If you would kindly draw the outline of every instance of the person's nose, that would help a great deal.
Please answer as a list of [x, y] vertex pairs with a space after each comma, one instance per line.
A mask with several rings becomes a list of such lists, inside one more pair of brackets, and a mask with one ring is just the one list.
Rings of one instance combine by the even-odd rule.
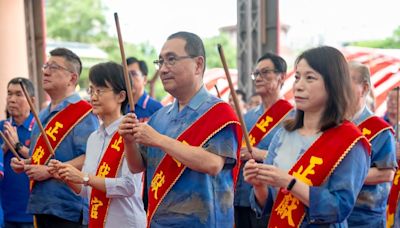
[[303, 82], [302, 78], [300, 78], [296, 81], [298, 82], [294, 82], [293, 89], [295, 91], [303, 91], [304, 89], [304, 80]]
[[9, 95], [7, 99], [8, 102], [11, 103], [15, 103], [16, 101], [16, 96], [14, 95]]

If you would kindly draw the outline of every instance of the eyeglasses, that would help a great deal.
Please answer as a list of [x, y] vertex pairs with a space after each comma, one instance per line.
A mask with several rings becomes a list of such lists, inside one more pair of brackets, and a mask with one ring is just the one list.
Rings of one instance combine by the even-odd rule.
[[46, 70], [47, 68], [51, 70], [50, 71], [60, 70], [64, 70], [70, 72], [70, 73], [74, 73], [74, 71], [68, 69], [55, 63], [47, 63], [42, 66], [42, 71]]
[[161, 59], [156, 60], [153, 62], [159, 70], [162, 66], [165, 62], [166, 66], [171, 66], [175, 65], [176, 62], [183, 59], [191, 58], [195, 58], [197, 56], [193, 56], [187, 55], [189, 56], [169, 56], [165, 59], [159, 58]]
[[113, 89], [102, 89], [104, 90], [99, 89], [95, 89], [88, 87], [90, 88], [87, 88], [86, 92], [87, 92], [89, 96], [94, 96], [92, 95], [101, 96], [105, 93], [108, 92], [113, 91]]
[[140, 72], [133, 70], [132, 70], [128, 72], [131, 77], [142, 76], [143, 76]]
[[264, 69], [253, 71], [255, 72], [252, 72], [251, 76], [252, 80], [256, 80], [257, 77], [260, 76], [265, 79], [267, 78], [267, 76], [273, 73], [278, 73], [278, 71], [273, 69], [263, 68]]

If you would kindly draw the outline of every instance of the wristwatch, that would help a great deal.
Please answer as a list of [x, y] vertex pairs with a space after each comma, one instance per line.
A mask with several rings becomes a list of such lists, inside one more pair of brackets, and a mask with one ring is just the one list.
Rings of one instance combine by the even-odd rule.
[[89, 176], [86, 172], [83, 178], [83, 184], [84, 186], [88, 186], [89, 182]]
[[293, 178], [289, 183], [286, 189], [287, 191], [291, 191], [294, 186], [296, 183], [296, 178]]
[[14, 148], [16, 152], [20, 152], [20, 151], [23, 146], [23, 144], [19, 142], [16, 143]]

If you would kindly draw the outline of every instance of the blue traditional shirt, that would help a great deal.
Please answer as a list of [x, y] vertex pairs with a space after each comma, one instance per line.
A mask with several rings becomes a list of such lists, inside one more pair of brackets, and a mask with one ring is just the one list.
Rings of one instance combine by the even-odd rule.
[[[397, 204], [397, 207], [395, 216], [394, 227], [396, 228], [400, 228], [400, 199]], [[382, 118], [389, 124], [391, 124], [389, 120], [388, 114], [386, 112], [385, 114]], [[396, 125], [392, 125], [393, 129], [397, 130], [396, 129], [397, 127]], [[399, 138], [398, 137], [397, 142], [399, 142]]]
[[[4, 220], [10, 222], [27, 222], [25, 223], [33, 222], [33, 216], [26, 213], [26, 210], [30, 193], [29, 186], [29, 177], [24, 173], [16, 174], [12, 169], [10, 165], [11, 160], [14, 156], [9, 149], [4, 155], [4, 178], [1, 184], [1, 195], [2, 205], [4, 212]], [[22, 124], [18, 126], [12, 119], [8, 120], [12, 125], [16, 127], [17, 132], [19, 140], [23, 145], [29, 148], [31, 143], [30, 142], [30, 138], [32, 129], [34, 122], [33, 114], [31, 113], [28, 117]], [[0, 121], [0, 131], [4, 130], [4, 121]], [[0, 136], [0, 144], [4, 143]]]
[[[225, 158], [225, 164], [220, 173], [214, 176], [192, 170], [187, 168], [163, 200], [155, 213], [151, 222], [151, 228], [166, 227], [233, 227], [234, 222], [233, 209], [233, 188], [232, 169], [236, 161], [236, 153], [238, 144], [233, 126], [229, 125], [208, 140], [203, 147], [209, 152], [216, 154]], [[160, 133], [173, 138], [176, 138], [196, 120], [206, 112], [209, 108], [221, 100], [208, 93], [203, 86], [183, 109], [179, 111], [177, 102], [162, 108], [151, 117], [148, 124]], [[151, 186], [151, 181], [156, 168], [164, 156], [166, 154], [158, 148], [152, 147], [142, 147], [143, 156], [146, 161], [147, 169], [147, 186]]]
[[[347, 227], [347, 223], [346, 219], [349, 215], [355, 203], [358, 194], [361, 189], [368, 171], [370, 160], [368, 153], [362, 143], [358, 142], [354, 146], [337, 166], [327, 180], [320, 186], [311, 186], [309, 196], [309, 207], [305, 207], [305, 218], [299, 227]], [[268, 155], [264, 163], [271, 164], [284, 170], [289, 171], [297, 161], [308, 149], [311, 145], [320, 135], [306, 136], [299, 134], [298, 130], [291, 132], [286, 131], [283, 127], [275, 135], [270, 145]], [[267, 202], [264, 208], [260, 208], [256, 201], [253, 190], [250, 196], [250, 202], [251, 206], [256, 212], [258, 216], [270, 213], [275, 199], [277, 195], [277, 189], [272, 187], [268, 187], [269, 194]], [[328, 153], [330, 148], [326, 148]]]
[[[28, 212], [34, 214], [47, 214], [56, 216], [71, 221], [78, 222], [81, 217], [84, 207], [87, 207], [87, 200], [84, 201], [81, 197], [77, 195], [64, 183], [55, 179], [51, 178], [44, 181], [36, 181], [29, 200], [28, 207]], [[75, 126], [64, 138], [55, 151], [55, 159], [62, 162], [66, 162], [85, 154], [87, 139], [92, 132], [97, 129], [99, 125], [97, 117], [91, 113], [90, 113], [77, 124]], [[62, 101], [54, 110], [50, 111], [50, 105], [39, 113], [39, 117], [44, 127], [54, 115], [64, 109], [70, 104], [79, 102], [81, 99], [78, 94], [73, 94]], [[32, 131], [32, 145], [30, 148], [30, 155], [32, 155], [34, 146], [41, 132], [36, 123]]]
[[[145, 91], [143, 94], [135, 105], [135, 113], [140, 122], [147, 122], [151, 115], [163, 107], [161, 103], [148, 95]], [[125, 114], [129, 112], [129, 103], [125, 111]]]
[[[235, 191], [234, 204], [236, 206], [246, 207], [250, 207], [249, 197], [252, 187], [251, 185], [244, 181], [243, 172], [243, 168], [246, 162], [242, 162], [239, 174]], [[244, 119], [247, 130], [250, 131], [256, 123], [259, 118], [264, 114], [265, 110], [264, 105], [260, 103], [260, 105], [249, 111], [244, 115]], [[257, 146], [257, 148], [267, 151], [273, 137], [277, 131], [277, 130], [281, 128], [281, 124], [280, 124], [271, 130], [269, 134], [268, 134], [261, 140]]]
[[[359, 194], [354, 208], [348, 219], [348, 225], [352, 227], [386, 227], [386, 209], [388, 197], [392, 183], [390, 182], [385, 182], [374, 185], [363, 185], [363, 186]], [[388, 130], [384, 130], [377, 135], [371, 142], [371, 167], [375, 167], [379, 169], [395, 169], [397, 166], [395, 150], [395, 140], [393, 134]], [[357, 125], [358, 125], [373, 114], [366, 106], [362, 111], [359, 116], [352, 121]]]

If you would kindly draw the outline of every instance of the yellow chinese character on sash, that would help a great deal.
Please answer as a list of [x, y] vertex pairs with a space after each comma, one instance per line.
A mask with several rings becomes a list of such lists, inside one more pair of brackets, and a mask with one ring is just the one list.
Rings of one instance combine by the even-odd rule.
[[398, 169], [395, 174], [394, 180], [393, 183], [394, 185], [398, 185], [399, 184], [400, 174], [400, 169]]
[[386, 227], [393, 227], [394, 223], [394, 213], [389, 213], [389, 209], [388, 207], [386, 208], [387, 216]]
[[154, 191], [154, 197], [157, 201], [158, 197], [157, 192], [160, 187], [165, 183], [165, 174], [164, 176], [163, 171], [160, 171], [160, 172], [156, 174], [152, 180], [151, 185], [151, 191]]
[[46, 134], [54, 141], [56, 141], [57, 138], [56, 138], [55, 134], [58, 134], [58, 130], [59, 128], [63, 128], [63, 124], [57, 121], [58, 122], [56, 122], [54, 127], [48, 127], [50, 128], [46, 130]]
[[314, 175], [315, 173], [314, 167], [317, 165], [321, 165], [323, 163], [323, 159], [313, 156], [310, 159], [310, 163], [305, 170], [303, 170], [303, 166], [300, 166], [297, 172], [293, 172], [293, 176], [307, 184], [311, 186], [313, 185], [311, 180], [306, 176], [310, 175]]
[[91, 218], [96, 219], [98, 219], [98, 208], [101, 206], [103, 206], [103, 202], [96, 197], [94, 197], [91, 202]]
[[[175, 160], [175, 162], [179, 168], [180, 167], [182, 166], [182, 163], [174, 158], [172, 158], [174, 162]], [[188, 145], [189, 145], [186, 141], [182, 141], [183, 144]]]
[[365, 128], [363, 128], [362, 131], [363, 136], [370, 135], [371, 133], [371, 131], [369, 129]]
[[119, 146], [122, 142], [122, 136], [119, 136], [119, 138], [115, 140], [113, 144], [112, 143], [111, 148], [117, 150], [119, 153], [120, 151], [120, 146]]
[[110, 171], [111, 169], [109, 165], [105, 162], [104, 161], [100, 168], [98, 173], [97, 176], [101, 177], [105, 177]]
[[[252, 147], [256, 142], [256, 141], [255, 137], [251, 134], [249, 136], [249, 140]], [[247, 145], [245, 143], [244, 141], [244, 145]], [[242, 144], [243, 146], [243, 141]]]
[[41, 159], [44, 155], [44, 148], [43, 150], [42, 146], [39, 146], [34, 152], [32, 156], [32, 159], [35, 164], [40, 164], [40, 161]]
[[257, 128], [259, 128], [262, 132], [266, 132], [266, 127], [268, 127], [269, 123], [271, 123], [273, 120], [273, 118], [269, 116], [266, 116], [265, 119], [261, 120], [260, 123], [256, 123]]
[[299, 205], [299, 200], [296, 198], [291, 194], [286, 194], [288, 195], [285, 195], [282, 201], [275, 210], [282, 220], [283, 219], [287, 217], [289, 225], [294, 227], [295, 225], [292, 216], [292, 211], [296, 209], [297, 209], [297, 205]]

